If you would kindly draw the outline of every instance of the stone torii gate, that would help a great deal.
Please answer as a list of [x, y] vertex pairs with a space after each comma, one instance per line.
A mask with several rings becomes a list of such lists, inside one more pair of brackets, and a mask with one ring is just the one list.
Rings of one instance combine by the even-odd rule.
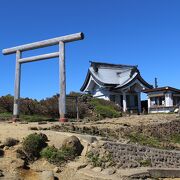
[[[13, 120], [16, 121], [19, 117], [19, 107], [20, 89], [21, 69], [21, 64], [35, 61], [48, 59], [52, 58], [59, 57], [59, 66], [60, 84], [60, 88], [59, 107], [60, 121], [62, 122], [67, 121], [66, 116], [66, 80], [65, 59], [65, 43], [66, 43], [79, 40], [84, 39], [84, 35], [81, 31], [80, 33], [73, 34], [54, 38], [42, 41], [32, 43], [14, 47], [6, 49], [3, 49], [2, 52], [5, 55], [12, 54], [16, 53], [16, 60], [15, 81], [14, 101], [13, 112]], [[41, 48], [49, 46], [58, 45], [59, 43], [59, 52], [57, 52], [46, 54], [41, 55], [22, 58], [22, 52], [39, 48]]]

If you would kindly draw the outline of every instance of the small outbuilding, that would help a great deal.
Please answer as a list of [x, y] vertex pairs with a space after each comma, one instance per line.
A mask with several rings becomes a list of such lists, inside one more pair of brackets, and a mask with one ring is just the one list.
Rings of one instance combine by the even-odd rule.
[[172, 87], [166, 86], [168, 87], [162, 87], [150, 89], [147, 89], [142, 92], [147, 93], [148, 99], [148, 112], [151, 113], [165, 113], [174, 112], [176, 108], [178, 108], [180, 105], [180, 89], [177, 89]]
[[127, 65], [117, 64], [113, 64], [98, 62], [90, 62], [90, 66], [85, 80], [84, 83], [81, 88], [81, 92], [85, 92], [90, 94], [94, 96], [92, 97], [102, 98], [106, 100], [110, 100], [122, 107], [123, 111], [131, 110], [134, 111], [141, 112], [141, 92], [146, 89], [151, 89], [154, 87], [153, 86], [146, 82], [142, 77], [137, 67], [138, 66]]

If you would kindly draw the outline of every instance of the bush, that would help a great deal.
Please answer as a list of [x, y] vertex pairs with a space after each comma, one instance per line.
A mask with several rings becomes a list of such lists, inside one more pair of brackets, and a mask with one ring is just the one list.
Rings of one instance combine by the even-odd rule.
[[58, 149], [53, 146], [48, 147], [44, 148], [41, 152], [41, 157], [45, 158], [46, 159], [51, 163], [58, 165], [59, 165], [69, 160], [73, 160], [76, 156], [76, 154], [73, 148], [62, 148]]
[[111, 108], [111, 107], [99, 105], [100, 106], [96, 106], [95, 109], [98, 115], [99, 114], [102, 118], [107, 118], [105, 117], [111, 118], [115, 118], [120, 117], [120, 113]]
[[19, 142], [19, 140], [12, 138], [6, 138], [6, 139], [3, 144], [5, 146], [6, 146], [10, 147], [18, 144]]
[[99, 99], [93, 98], [91, 101], [91, 105], [93, 106], [95, 111], [100, 117], [104, 118], [108, 117], [109, 118], [116, 118], [122, 116], [120, 108], [112, 102], [111, 101], [107, 101], [103, 99]]
[[40, 156], [40, 152], [43, 148], [47, 146], [46, 140], [47, 142], [47, 136], [43, 134], [40, 134], [34, 133], [29, 135], [24, 139], [22, 146], [23, 149], [28, 157], [29, 160], [33, 160], [38, 158]]

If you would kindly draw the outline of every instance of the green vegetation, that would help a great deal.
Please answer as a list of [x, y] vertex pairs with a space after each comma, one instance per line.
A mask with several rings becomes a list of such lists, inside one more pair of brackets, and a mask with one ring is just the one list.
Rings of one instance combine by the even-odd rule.
[[11, 118], [12, 118], [12, 113], [8, 112], [5, 111], [5, 109], [2, 113], [0, 110], [0, 121], [2, 119], [3, 120], [7, 120]]
[[154, 147], [159, 147], [159, 148], [161, 147], [161, 143], [160, 142], [156, 137], [150, 136], [146, 136], [140, 133], [136, 133], [134, 132], [127, 135], [127, 136], [130, 140], [130, 141], [134, 143], [138, 143], [142, 145], [148, 145]]
[[89, 153], [88, 151], [87, 157], [89, 162], [95, 167], [104, 167], [107, 162], [109, 165], [110, 166], [114, 165], [114, 163], [112, 159], [112, 157], [110, 153], [108, 154], [103, 154], [103, 156], [100, 156], [100, 153], [91, 151]]
[[58, 149], [53, 146], [49, 146], [45, 148], [41, 151], [40, 155], [42, 155], [40, 156], [46, 159], [51, 163], [58, 165], [59, 165], [69, 160], [73, 160], [76, 156], [76, 154], [73, 148], [67, 148], [61, 147], [63, 148]]
[[[95, 120], [100, 118], [107, 118], [105, 117], [112, 118], [119, 117], [123, 114], [121, 114], [121, 110], [115, 103], [101, 99], [93, 98], [93, 97], [89, 95], [72, 92], [66, 97], [66, 103], [67, 117], [70, 119], [76, 119], [77, 115], [76, 100], [78, 99], [79, 118], [83, 119], [87, 117]], [[48, 98], [38, 101], [36, 99], [24, 98], [20, 98], [20, 119], [24, 121], [32, 122], [47, 121], [55, 121], [56, 118], [59, 118], [59, 113], [58, 102], [59, 96], [58, 94]], [[14, 97], [10, 95], [5, 95], [7, 96], [1, 96], [0, 99], [0, 120], [7, 120], [11, 118], [12, 118], [13, 105], [13, 101]]]
[[102, 165], [102, 161], [100, 157], [99, 158], [99, 154], [94, 154], [93, 152], [89, 152], [87, 156], [89, 160], [89, 162], [91, 162], [94, 167], [100, 167]]
[[90, 103], [93, 107], [95, 111], [97, 114], [98, 115], [102, 118], [107, 118], [105, 117], [112, 118], [116, 118], [122, 116], [121, 112], [118, 106], [116, 106], [113, 102], [109, 101], [108, 101], [101, 99], [92, 98]]
[[21, 120], [29, 122], [37, 122], [46, 121], [51, 122], [58, 121], [54, 118], [49, 118], [44, 116], [36, 115], [22, 115], [20, 116], [20, 120]]
[[23, 150], [26, 154], [27, 155], [29, 160], [34, 160], [34, 159], [39, 157], [40, 155], [40, 151], [47, 146], [46, 140], [47, 142], [47, 136], [44, 134], [40, 134], [35, 133], [28, 135], [24, 140], [22, 146]]
[[147, 160], [141, 160], [137, 161], [140, 163], [140, 166], [147, 167], [151, 166], [151, 160], [149, 159], [145, 159]]
[[171, 141], [174, 143], [180, 144], [180, 134], [175, 134], [171, 136]]
[[[19, 120], [20, 118], [20, 121], [33, 122], [37, 122], [46, 121], [51, 122], [58, 121], [54, 118], [50, 118], [45, 116], [39, 115], [25, 115], [21, 114]], [[6, 112], [2, 113], [0, 113], [0, 120], [8, 120], [12, 118], [12, 113]]]

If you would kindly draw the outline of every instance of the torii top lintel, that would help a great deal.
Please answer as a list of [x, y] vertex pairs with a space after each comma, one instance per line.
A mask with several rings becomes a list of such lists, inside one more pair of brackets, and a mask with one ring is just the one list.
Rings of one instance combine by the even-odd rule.
[[64, 36], [62, 36], [46, 40], [36, 42], [28, 44], [23, 45], [10, 48], [4, 49], [2, 51], [3, 54], [6, 55], [16, 53], [18, 51], [22, 51], [20, 52], [25, 51], [39, 48], [55, 45], [59, 43], [61, 41], [65, 43], [84, 39], [84, 34], [81, 32], [78, 33], [72, 34]]

